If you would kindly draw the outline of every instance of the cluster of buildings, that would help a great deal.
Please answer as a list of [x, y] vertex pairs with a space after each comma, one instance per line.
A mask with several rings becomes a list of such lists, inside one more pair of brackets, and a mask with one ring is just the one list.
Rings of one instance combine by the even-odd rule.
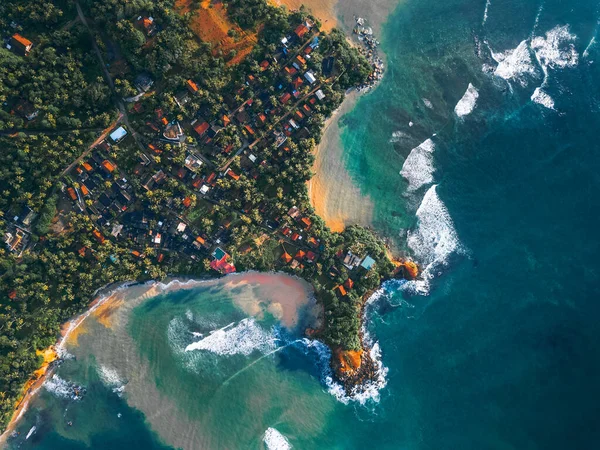
[[[202, 108], [189, 114], [184, 107], [201, 88], [195, 80], [188, 79], [180, 92], [175, 93], [174, 99], [187, 118], [183, 120], [174, 112], [157, 109], [148, 112], [142, 97], [155, 84], [149, 74], [139, 74], [134, 83], [140, 95], [132, 104], [132, 112], [140, 116], [150, 138], [141, 152], [136, 148], [139, 160], [124, 172], [110, 156], [115, 153], [113, 146], [135, 148], [130, 133], [123, 127], [115, 128], [108, 138], [96, 146], [82, 164], [74, 169], [65, 192], [76, 208], [96, 219], [94, 237], [100, 244], [108, 238], [129, 243], [133, 256], [145, 259], [147, 250], [152, 248], [157, 261], [162, 262], [172, 253], [186, 255], [193, 260], [209, 258], [211, 268], [222, 273], [230, 273], [237, 270], [226, 248], [243, 254], [247, 250], [231, 246], [231, 221], [223, 220], [208, 233], [190, 213], [199, 201], [218, 206], [227, 194], [218, 182], [222, 177], [235, 183], [243, 175], [249, 179], [259, 179], [259, 166], [268, 164], [261, 150], [273, 144], [282, 149], [283, 158], [290, 150], [287, 139], [305, 139], [311, 136], [308, 121], [326, 96], [321, 86], [321, 77], [332, 75], [335, 57], [328, 55], [319, 69], [310, 64], [311, 56], [319, 47], [319, 38], [311, 21], [306, 20], [283, 38], [275, 54], [266, 56], [259, 64], [260, 73], [248, 75], [237, 91], [224, 96], [224, 104], [218, 114]], [[317, 262], [322, 248], [321, 242], [311, 231], [312, 223], [309, 215], [294, 207], [281, 216], [273, 212], [272, 206], [264, 203], [242, 205], [239, 212], [247, 214], [256, 207], [265, 219], [261, 226], [279, 238], [282, 249], [280, 264], [296, 270]], [[171, 181], [177, 181], [172, 198], [167, 199], [157, 208], [147, 208], [144, 191], [150, 193]], [[157, 32], [153, 19], [139, 16], [135, 24], [149, 36]], [[231, 158], [225, 166], [218, 167], [210, 158], [217, 154]], [[173, 163], [173, 148], [185, 153], [184, 164]], [[240, 156], [240, 166], [234, 170], [229, 165], [234, 156]], [[196, 144], [191, 144], [186, 136], [193, 136]], [[89, 249], [83, 249], [80, 254], [87, 255]]]

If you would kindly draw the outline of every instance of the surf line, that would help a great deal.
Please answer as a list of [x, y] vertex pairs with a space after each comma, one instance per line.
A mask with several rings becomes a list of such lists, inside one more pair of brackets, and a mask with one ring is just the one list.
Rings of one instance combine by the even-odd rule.
[[222, 383], [222, 387], [226, 386], [229, 382], [259, 362], [265, 358], [286, 348], [291, 345], [302, 341], [301, 339], [297, 339], [283, 346], [277, 348], [273, 350], [258, 358], [241, 369], [235, 373]]

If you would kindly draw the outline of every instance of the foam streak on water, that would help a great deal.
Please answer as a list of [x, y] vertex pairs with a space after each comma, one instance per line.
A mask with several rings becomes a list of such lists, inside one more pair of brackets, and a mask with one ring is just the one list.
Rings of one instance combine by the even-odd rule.
[[486, 0], [486, 1], [483, 18], [482, 22], [482, 26], [485, 26], [486, 23], [488, 18], [488, 13], [491, 2], [491, 0]]
[[544, 81], [542, 87], [547, 83], [549, 72], [549, 68], [556, 69], [572, 68], [577, 66], [579, 57], [577, 50], [575, 48], [574, 43], [577, 38], [575, 35], [570, 33], [568, 25], [558, 26], [547, 32], [544, 37], [540, 36], [534, 37], [531, 41], [531, 47], [544, 74]]

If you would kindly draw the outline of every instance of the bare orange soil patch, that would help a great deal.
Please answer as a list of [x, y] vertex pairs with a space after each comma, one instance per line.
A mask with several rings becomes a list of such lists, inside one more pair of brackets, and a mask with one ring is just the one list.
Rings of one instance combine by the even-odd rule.
[[316, 18], [321, 22], [321, 30], [329, 32], [338, 25], [337, 17], [335, 8], [339, 0], [268, 0], [273, 4], [277, 6], [285, 6], [288, 10], [292, 11], [300, 9], [303, 5]]
[[[249, 33], [244, 31], [238, 26], [229, 20], [226, 9], [221, 2], [217, 1], [206, 0], [202, 1], [199, 8], [195, 11], [191, 9], [191, 0], [176, 0], [176, 9], [182, 14], [191, 12], [193, 16], [190, 24], [190, 28], [199, 39], [213, 45], [213, 54], [220, 52], [226, 57], [233, 51], [236, 52], [226, 64], [233, 65], [240, 63], [252, 50], [257, 42], [257, 38], [256, 33]], [[231, 37], [228, 33], [231, 29], [233, 32]]]

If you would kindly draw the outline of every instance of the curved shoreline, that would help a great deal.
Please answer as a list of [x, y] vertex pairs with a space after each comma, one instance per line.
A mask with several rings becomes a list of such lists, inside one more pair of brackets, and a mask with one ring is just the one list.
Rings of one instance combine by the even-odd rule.
[[[367, 93], [371, 89], [361, 92], [354, 90], [347, 94], [339, 108], [327, 119], [320, 143], [315, 148], [315, 161], [313, 165], [313, 176], [308, 183], [309, 198], [316, 214], [320, 216], [331, 230], [339, 232], [349, 225], [356, 224], [367, 227], [372, 226], [374, 205], [370, 197], [362, 193], [360, 188], [347, 170], [347, 158], [341, 138], [342, 129], [341, 118], [347, 113], [353, 110], [362, 94]], [[340, 26], [348, 35], [353, 45], [359, 45], [352, 32], [356, 24], [355, 17], [364, 16], [376, 35], [380, 34], [383, 23], [387, 20], [387, 17], [399, 0], [378, 0], [365, 4], [359, 0], [340, 1], [336, 0], [335, 5], [336, 20]], [[320, 4], [319, 0], [309, 0], [304, 2], [310, 10], [313, 3]], [[385, 55], [382, 51], [381, 57], [385, 62]]]
[[[264, 276], [283, 276], [305, 285], [305, 297], [314, 296], [314, 292], [307, 291], [309, 285], [312, 289], [312, 284], [303, 278], [283, 272], [262, 272], [250, 270], [221, 277], [191, 278], [185, 276], [177, 277], [170, 277], [162, 281], [152, 280], [143, 282], [139, 281], [128, 281], [113, 283], [98, 289], [95, 294], [94, 298], [83, 312], [62, 325], [60, 335], [55, 343], [51, 348], [56, 358], [44, 365], [36, 372], [37, 378], [31, 378], [24, 389], [23, 395], [15, 409], [13, 416], [4, 431], [0, 436], [0, 445], [4, 445], [14, 431], [16, 426], [27, 411], [30, 403], [35, 397], [46, 380], [52, 376], [62, 360], [61, 356], [66, 352], [66, 345], [76, 340], [83, 324], [87, 319], [104, 306], [117, 299], [118, 294], [126, 294], [130, 289], [147, 287], [146, 292], [140, 292], [137, 297], [151, 298], [159, 295], [184, 289], [192, 289], [211, 282], [217, 282], [228, 279], [236, 286], [240, 283], [264, 283]], [[322, 317], [317, 317], [317, 326], [321, 325]], [[290, 318], [284, 315], [281, 319], [288, 322]], [[263, 280], [255, 280], [251, 278], [259, 276]], [[242, 279], [236, 282], [236, 278]]]

